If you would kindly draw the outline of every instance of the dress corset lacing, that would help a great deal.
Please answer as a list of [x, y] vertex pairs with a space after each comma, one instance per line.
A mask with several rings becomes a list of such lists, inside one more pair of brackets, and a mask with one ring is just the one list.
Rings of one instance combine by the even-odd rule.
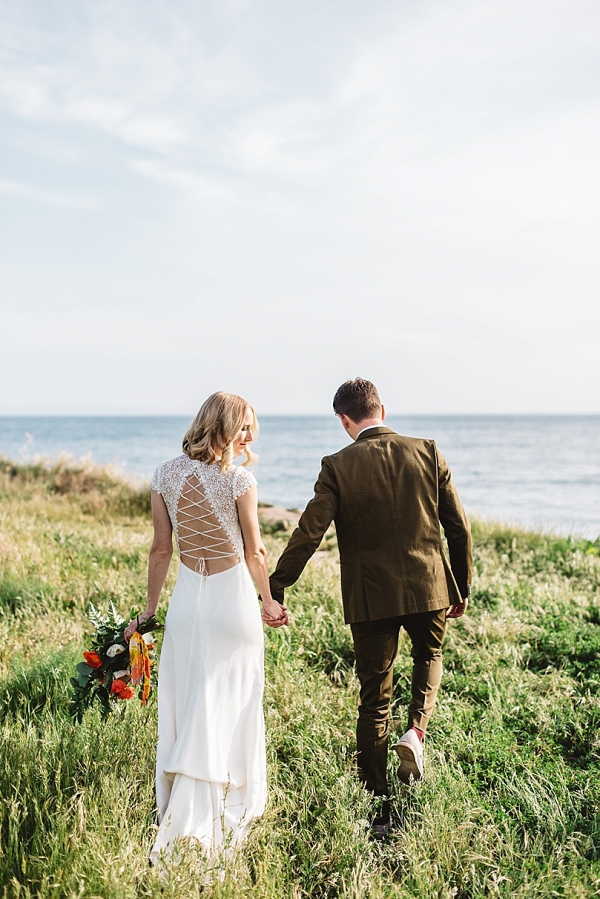
[[[235, 559], [237, 564], [240, 560], [227, 534], [216, 517], [212, 506], [197, 479], [193, 475], [185, 483], [177, 506], [177, 537], [181, 562], [203, 576], [208, 576], [207, 561]], [[187, 560], [194, 563], [191, 566]]]
[[237, 508], [236, 500], [252, 486], [256, 484], [254, 476], [240, 465], [223, 471], [218, 463], [209, 464], [181, 455], [160, 465], [155, 472], [152, 481], [152, 489], [161, 494], [168, 509], [182, 563], [192, 570], [204, 575], [208, 574], [207, 563], [236, 558], [240, 562], [244, 557], [244, 548]]

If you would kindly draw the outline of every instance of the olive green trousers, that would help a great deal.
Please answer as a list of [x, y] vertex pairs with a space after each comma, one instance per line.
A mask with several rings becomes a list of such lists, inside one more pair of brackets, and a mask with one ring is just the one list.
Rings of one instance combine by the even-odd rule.
[[387, 770], [389, 712], [393, 689], [393, 664], [397, 654], [399, 631], [405, 629], [411, 641], [413, 662], [411, 699], [408, 710], [408, 727], [415, 726], [425, 732], [434, 707], [442, 675], [442, 648], [446, 625], [446, 609], [351, 624], [355, 654], [357, 675], [360, 683], [360, 700], [357, 725], [357, 763], [359, 777], [367, 789], [377, 795], [388, 795]]

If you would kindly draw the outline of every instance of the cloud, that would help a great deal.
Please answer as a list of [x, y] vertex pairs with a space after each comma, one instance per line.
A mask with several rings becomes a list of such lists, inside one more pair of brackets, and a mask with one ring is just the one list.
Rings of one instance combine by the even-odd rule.
[[[535, 140], [537, 124], [557, 102], [572, 105], [574, 97], [587, 91], [596, 40], [576, 23], [586, 18], [586, 4], [576, 2], [566, 27], [559, 0], [527, 5], [509, 2], [494, 11], [471, 1], [449, 7], [432, 1], [412, 8], [383, 4], [384, 14], [375, 10], [361, 35], [362, 14], [334, 19], [337, 46], [326, 55], [317, 11], [308, 6], [305, 11], [273, 16], [273, 4], [210, 4], [194, 12], [188, 3], [150, 3], [141, 18], [134, 3], [83, 2], [80, 22], [68, 20], [56, 4], [53, 28], [32, 30], [29, 17], [15, 14], [8, 49], [4, 49], [2, 97], [13, 112], [29, 120], [75, 122], [118, 138], [131, 147], [162, 155], [183, 170], [201, 172], [216, 165], [246, 177], [267, 178], [284, 186], [316, 186], [341, 181], [348, 175], [375, 182], [392, 169], [437, 166], [441, 156], [457, 156], [478, 140], [485, 155], [491, 142], [518, 126]], [[294, 30], [311, 43], [317, 65], [304, 53], [292, 41]], [[566, 70], [571, 79], [568, 97], [562, 87]], [[306, 24], [315, 15], [312, 30]]]
[[235, 196], [233, 186], [224, 178], [222, 173], [202, 173], [176, 165], [164, 159], [131, 159], [131, 166], [133, 170], [151, 179], [165, 183], [179, 190], [187, 196], [192, 196], [198, 199], [227, 200], [234, 200]]
[[[30, 310], [43, 301], [55, 311], [89, 306], [88, 320], [60, 316], [65, 328], [22, 326], [23, 340], [40, 341], [50, 357], [53, 345], [64, 347], [65, 363], [79, 352], [117, 353], [125, 374], [129, 354], [140, 372], [148, 370], [165, 332], [179, 333], [185, 353], [194, 354], [195, 331], [186, 322], [205, 324], [204, 310], [252, 311], [236, 323], [247, 342], [279, 347], [278, 371], [312, 348], [315, 385], [326, 372], [368, 361], [383, 379], [397, 356], [429, 358], [432, 386], [459, 365], [466, 385], [465, 357], [472, 353], [481, 369], [471, 392], [503, 378], [503, 367], [522, 371], [521, 356], [546, 341], [542, 371], [558, 380], [553, 361], [564, 356], [560, 338], [569, 340], [569, 352], [589, 361], [590, 332], [598, 323], [596, 252], [600, 99], [595, 69], [599, 41], [589, 0], [510, 0], [494, 7], [472, 0], [347, 5], [335, 0], [288, 4], [266, 0], [76, 0], [18, 0], [5, 18], [1, 53], [0, 120], [9, 150], [0, 191], [41, 202], [34, 222], [22, 214], [3, 253], [13, 303]], [[48, 224], [44, 204], [94, 210], [105, 203], [105, 214]], [[257, 389], [270, 373], [258, 366], [251, 372]], [[293, 365], [290, 378], [302, 383], [301, 365]], [[285, 389], [276, 377], [272, 395]], [[526, 404], [516, 388], [512, 402]]]
[[73, 209], [94, 210], [101, 209], [105, 204], [100, 198], [85, 196], [80, 194], [72, 195], [44, 190], [37, 187], [6, 179], [0, 178], [0, 193], [22, 197], [46, 204]]
[[[45, 23], [36, 2], [24, 0], [5, 19], [0, 56], [1, 69], [0, 100], [17, 115], [33, 121], [76, 122], [92, 126], [140, 148], [168, 151], [175, 143], [203, 144], [208, 132], [213, 135], [240, 110], [255, 105], [264, 86], [259, 73], [248, 62], [240, 25], [234, 23], [243, 9], [228, 9], [226, 4], [206, 4], [197, 9], [196, 4], [145, 2], [142, 15], [136, 2], [113, 3], [108, 0], [80, 0], [80, 15], [74, 18], [61, 3], [49, 4], [51, 11]], [[252, 9], [245, 12], [252, 19]]]

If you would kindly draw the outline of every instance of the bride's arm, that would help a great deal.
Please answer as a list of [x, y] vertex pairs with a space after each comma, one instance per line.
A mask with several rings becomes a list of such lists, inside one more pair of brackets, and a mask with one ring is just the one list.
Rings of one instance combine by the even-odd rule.
[[172, 527], [165, 503], [161, 495], [157, 491], [152, 491], [151, 498], [154, 535], [149, 555], [148, 574], [147, 604], [145, 611], [131, 621], [124, 633], [126, 640], [130, 639], [140, 622], [144, 621], [156, 613], [161, 592], [168, 570], [173, 550], [172, 537]]
[[258, 497], [256, 485], [251, 485], [237, 500], [238, 513], [244, 544], [245, 560], [251, 575], [263, 601], [263, 619], [272, 626], [279, 626], [283, 624], [288, 624], [287, 609], [272, 599], [269, 583], [269, 576], [266, 550], [261, 537], [258, 519]]

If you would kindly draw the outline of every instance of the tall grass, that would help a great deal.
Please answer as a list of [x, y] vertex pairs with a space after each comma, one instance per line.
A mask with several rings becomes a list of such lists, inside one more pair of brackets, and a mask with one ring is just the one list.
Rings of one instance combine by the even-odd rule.
[[[132, 899], [136, 897], [372, 897], [586, 897], [600, 894], [600, 544], [475, 523], [476, 565], [473, 600], [468, 616], [448, 628], [443, 689], [427, 742], [426, 779], [411, 788], [397, 782], [391, 758], [395, 828], [387, 843], [372, 843], [368, 834], [369, 801], [354, 779], [354, 729], [358, 694], [349, 630], [343, 626], [334, 545], [287, 595], [293, 619], [290, 628], [266, 632], [266, 696], [270, 805], [243, 848], [216, 873], [189, 848], [162, 878], [147, 863], [154, 832], [153, 773], [157, 709], [127, 703], [105, 721], [92, 709], [76, 724], [68, 715], [69, 676], [86, 642], [88, 601], [102, 607], [112, 600], [123, 613], [144, 601], [145, 563], [151, 535], [146, 494], [90, 466], [85, 469], [16, 466], [4, 460], [0, 470], [0, 893], [4, 897]], [[403, 637], [395, 672], [394, 731], [403, 732], [410, 685], [409, 647]], [[286, 531], [271, 527], [266, 539], [273, 561], [286, 542]]]

